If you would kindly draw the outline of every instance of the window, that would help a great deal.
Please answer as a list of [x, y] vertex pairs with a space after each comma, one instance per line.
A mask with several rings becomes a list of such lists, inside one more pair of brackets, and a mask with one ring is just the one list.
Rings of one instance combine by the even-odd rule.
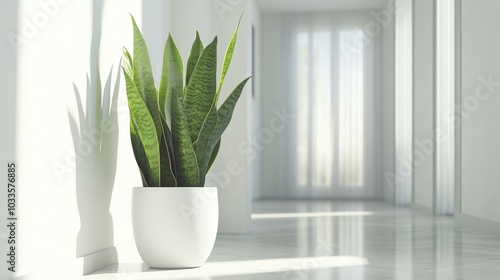
[[[298, 183], [300, 187], [312, 186], [317, 187], [331, 187], [335, 179], [340, 186], [358, 187], [364, 185], [364, 73], [363, 50], [358, 48], [356, 43], [362, 38], [363, 32], [358, 29], [340, 31], [334, 35], [338, 37], [333, 40], [331, 31], [299, 32], [296, 38], [297, 48], [297, 92], [298, 106], [297, 155]], [[334, 163], [336, 157], [338, 162], [338, 172], [334, 172]], [[338, 81], [333, 89], [332, 79]], [[334, 173], [338, 173], [338, 179], [333, 177]], [[335, 41], [337, 46], [331, 46]], [[347, 52], [345, 46], [350, 46]]]

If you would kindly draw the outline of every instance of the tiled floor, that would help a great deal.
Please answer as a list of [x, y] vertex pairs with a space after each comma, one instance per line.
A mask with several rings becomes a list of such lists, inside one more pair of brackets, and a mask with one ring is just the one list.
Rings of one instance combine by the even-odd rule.
[[455, 223], [451, 217], [436, 217], [412, 211], [407, 208], [396, 208], [387, 203], [368, 201], [363, 202], [327, 201], [306, 202], [292, 201], [265, 201], [254, 204], [253, 232], [246, 235], [219, 235], [213, 252], [207, 263], [202, 268], [179, 270], [161, 270], [149, 269], [137, 258], [124, 263], [106, 268], [91, 275], [85, 276], [82, 280], [148, 280], [175, 279], [232, 280], [251, 279], [310, 280], [315, 279], [328, 280], [333, 279], [354, 280], [363, 279], [432, 280], [464, 279], [477, 280], [500, 280], [500, 235], [495, 235]]

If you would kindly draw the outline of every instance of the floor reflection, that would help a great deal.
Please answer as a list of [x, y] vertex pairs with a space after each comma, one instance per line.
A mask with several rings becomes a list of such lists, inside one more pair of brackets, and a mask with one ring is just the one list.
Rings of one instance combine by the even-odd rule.
[[293, 279], [324, 280], [336, 279], [349, 280], [375, 279], [420, 280], [469, 279], [500, 280], [500, 237], [455, 223], [452, 217], [434, 217], [430, 215], [414, 212], [407, 208], [394, 207], [387, 203], [372, 201], [353, 202], [345, 201], [263, 201], [254, 206], [254, 232], [244, 235], [219, 235], [213, 252], [209, 260], [202, 268], [183, 270], [153, 270], [144, 265], [138, 257], [129, 264], [121, 264], [98, 272], [83, 279], [141, 280], [148, 279], [209, 279], [213, 280], [272, 279], [289, 280]]
[[354, 212], [352, 211], [339, 211], [337, 212], [314, 212], [292, 213], [268, 213], [252, 214], [251, 217], [253, 219], [272, 219], [295, 218], [302, 218], [323, 217], [330, 217], [353, 216], [369, 216], [373, 214], [371, 212], [361, 211]]

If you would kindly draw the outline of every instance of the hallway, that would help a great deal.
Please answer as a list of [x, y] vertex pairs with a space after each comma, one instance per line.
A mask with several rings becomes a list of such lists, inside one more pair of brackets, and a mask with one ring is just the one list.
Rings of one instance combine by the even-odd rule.
[[242, 279], [280, 279], [284, 280], [313, 279], [341, 279], [346, 280], [369, 279], [379, 280], [386, 279], [408, 280], [425, 279], [445, 280], [449, 279], [492, 280], [500, 279], [500, 236], [459, 224], [451, 217], [438, 217], [404, 208], [395, 207], [387, 203], [376, 201], [262, 201], [255, 203], [252, 218], [254, 231], [244, 235], [219, 235], [213, 252], [207, 263], [202, 268], [179, 270], [157, 270], [146, 267], [138, 256], [124, 263], [112, 266], [79, 279], [86, 280], [201, 279], [223, 280]]

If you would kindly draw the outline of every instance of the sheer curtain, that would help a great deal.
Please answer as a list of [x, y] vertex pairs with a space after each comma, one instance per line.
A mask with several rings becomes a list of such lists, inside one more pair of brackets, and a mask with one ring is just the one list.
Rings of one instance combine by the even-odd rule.
[[280, 25], [282, 45], [276, 60], [280, 61], [279, 70], [276, 104], [285, 104], [286, 108], [296, 118], [279, 137], [280, 143], [275, 156], [277, 160], [277, 187], [266, 191], [268, 196], [279, 197], [311, 198], [320, 197], [347, 198], [370, 198], [380, 195], [380, 141], [379, 96], [377, 77], [379, 51], [377, 35], [368, 36], [365, 32], [365, 25], [373, 20], [367, 12], [345, 12], [298, 15], [292, 14], [282, 16], [280, 20], [272, 23]]

